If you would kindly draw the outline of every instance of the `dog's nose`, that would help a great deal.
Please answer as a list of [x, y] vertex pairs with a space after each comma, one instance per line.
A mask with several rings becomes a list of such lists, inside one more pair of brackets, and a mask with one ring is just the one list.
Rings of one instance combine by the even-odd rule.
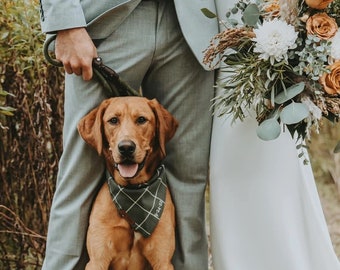
[[136, 147], [135, 143], [133, 141], [129, 140], [122, 140], [118, 145], [118, 149], [121, 155], [128, 157], [128, 156], [132, 156], [134, 154]]

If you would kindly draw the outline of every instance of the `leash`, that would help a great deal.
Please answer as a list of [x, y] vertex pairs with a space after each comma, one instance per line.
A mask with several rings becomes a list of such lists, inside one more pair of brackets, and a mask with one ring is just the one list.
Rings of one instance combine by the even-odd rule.
[[[97, 79], [107, 93], [109, 97], [128, 96], [142, 96], [139, 92], [129, 86], [127, 83], [120, 79], [119, 75], [112, 69], [104, 64], [101, 57], [93, 58], [92, 65], [94, 74]], [[63, 65], [61, 62], [53, 58], [50, 54], [49, 48], [52, 43], [56, 40], [56, 35], [53, 35], [45, 40], [43, 51], [45, 59], [51, 64], [57, 67], [62, 67]]]

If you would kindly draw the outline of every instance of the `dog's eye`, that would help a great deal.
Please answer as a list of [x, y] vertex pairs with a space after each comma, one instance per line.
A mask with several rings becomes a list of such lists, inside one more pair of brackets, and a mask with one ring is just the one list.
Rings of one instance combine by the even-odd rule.
[[147, 120], [145, 117], [141, 116], [139, 118], [138, 116], [137, 123], [139, 124], [143, 124], [148, 121]]
[[118, 118], [116, 117], [111, 118], [109, 121], [108, 119], [108, 123], [113, 124], [111, 125], [116, 125], [118, 122]]

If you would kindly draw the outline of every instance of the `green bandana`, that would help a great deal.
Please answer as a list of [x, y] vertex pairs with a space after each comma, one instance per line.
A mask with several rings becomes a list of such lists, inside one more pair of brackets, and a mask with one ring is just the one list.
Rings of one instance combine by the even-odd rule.
[[114, 202], [121, 216], [126, 219], [134, 230], [141, 233], [145, 237], [149, 237], [158, 223], [164, 209], [167, 185], [167, 182], [164, 165], [161, 165], [156, 171], [155, 175], [146, 183], [135, 185], [121, 186], [116, 183], [108, 171], [107, 174], [109, 187], [113, 202]]

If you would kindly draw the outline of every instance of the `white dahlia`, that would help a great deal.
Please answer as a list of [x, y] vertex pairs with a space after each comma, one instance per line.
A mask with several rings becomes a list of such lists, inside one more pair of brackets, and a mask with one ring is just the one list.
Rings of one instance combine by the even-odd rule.
[[339, 29], [336, 34], [333, 38], [332, 40], [331, 51], [331, 57], [336, 60], [340, 60], [340, 29]]
[[288, 56], [287, 53], [289, 49], [294, 49], [296, 46], [295, 42], [297, 38], [298, 34], [295, 30], [293, 26], [288, 24], [284, 21], [275, 18], [275, 19], [268, 21], [264, 21], [262, 25], [259, 25], [258, 29], [253, 29], [256, 37], [252, 39], [256, 44], [255, 45], [254, 52], [260, 53], [260, 58], [266, 60], [270, 59], [272, 61], [274, 60], [279, 61], [283, 59], [287, 60]]

